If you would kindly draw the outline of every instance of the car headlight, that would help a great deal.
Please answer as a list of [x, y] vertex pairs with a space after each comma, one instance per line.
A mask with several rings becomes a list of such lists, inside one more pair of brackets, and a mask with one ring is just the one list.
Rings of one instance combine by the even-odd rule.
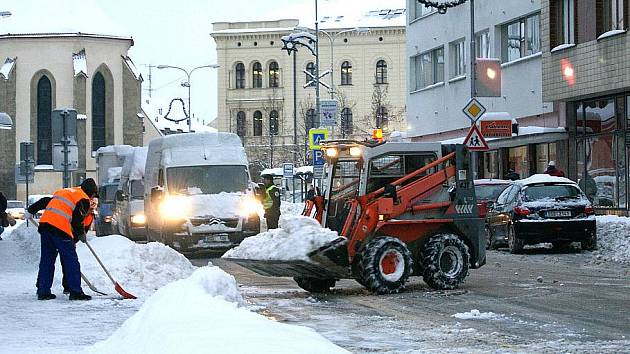
[[15, 219], [19, 219], [23, 218], [24, 213], [22, 212], [14, 211], [9, 212], [9, 214], [11, 217]]
[[137, 225], [144, 225], [146, 222], [146, 218], [144, 214], [139, 214], [137, 215], [133, 215], [131, 218], [131, 223]]
[[162, 202], [160, 206], [160, 213], [163, 218], [169, 220], [177, 220], [182, 219], [186, 217], [188, 213], [189, 205], [187, 198], [181, 197], [176, 197], [170, 196], [165, 198]]
[[261, 214], [263, 210], [262, 205], [258, 200], [252, 197], [246, 197], [242, 199], [240, 206], [239, 212], [242, 217], [248, 217], [253, 215], [257, 215]]

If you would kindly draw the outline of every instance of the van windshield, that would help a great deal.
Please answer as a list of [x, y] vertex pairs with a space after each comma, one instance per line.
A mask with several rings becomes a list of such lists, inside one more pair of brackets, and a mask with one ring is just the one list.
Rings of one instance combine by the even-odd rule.
[[174, 167], [166, 169], [168, 188], [170, 193], [190, 195], [201, 194], [218, 194], [224, 192], [243, 192], [247, 189], [249, 180], [246, 167], [235, 165], [220, 166], [214, 165], [208, 165], [204, 166], [196, 166]]
[[130, 189], [132, 199], [143, 199], [144, 197], [144, 184], [142, 180], [134, 180], [132, 181], [131, 182], [131, 191]]

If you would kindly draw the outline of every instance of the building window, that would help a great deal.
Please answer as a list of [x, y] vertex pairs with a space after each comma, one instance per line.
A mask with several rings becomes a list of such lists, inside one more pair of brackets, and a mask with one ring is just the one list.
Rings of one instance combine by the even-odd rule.
[[262, 115], [261, 111], [255, 111], [253, 115], [253, 135], [256, 136], [262, 136], [262, 132], [263, 122]]
[[386, 107], [381, 106], [377, 108], [376, 115], [376, 128], [380, 129], [387, 128], [388, 122], [388, 112]]
[[485, 30], [475, 35], [475, 42], [476, 58], [490, 58], [490, 48], [489, 31]]
[[240, 110], [237, 114], [237, 135], [242, 138], [246, 136], [246, 116], [245, 112], [241, 111]]
[[344, 61], [341, 66], [341, 85], [352, 85], [352, 66], [350, 62], [348, 61]]
[[385, 60], [379, 60], [376, 65], [376, 84], [387, 84], [387, 64]]
[[431, 7], [423, 6], [425, 5], [418, 2], [420, 1], [415, 0], [411, 0], [413, 4], [411, 7], [413, 9], [412, 18], [412, 19], [416, 19], [425, 16], [434, 12], [436, 12], [435, 8]]
[[502, 31], [503, 35], [502, 48], [503, 53], [502, 57], [504, 62], [508, 62], [540, 52], [540, 15], [536, 14], [528, 17], [523, 18], [503, 26]]
[[622, 30], [626, 29], [626, 25], [624, 22], [624, 0], [603, 0], [603, 10], [601, 18], [602, 23], [604, 32], [614, 30]]
[[465, 74], [465, 42], [463, 39], [450, 44], [451, 69], [450, 74], [451, 78], [461, 76]]
[[[305, 84], [308, 84], [307, 88], [308, 87], [313, 87], [317, 86], [313, 78], [315, 77], [315, 66], [313, 62], [309, 62], [306, 66], [306, 70], [304, 70], [312, 75], [305, 74]], [[311, 82], [310, 84], [308, 83]]]
[[555, 30], [556, 34], [554, 46], [560, 44], [571, 44], [575, 43], [575, 0], [555, 0], [556, 12], [555, 21]]
[[345, 137], [352, 134], [353, 132], [353, 116], [352, 111], [351, 109], [346, 107], [342, 109], [341, 116], [341, 132], [343, 137]]
[[244, 89], [245, 87], [245, 67], [243, 63], [238, 63], [235, 68], [235, 88], [238, 89]]
[[50, 79], [45, 75], [39, 79], [37, 86], [37, 164], [42, 165], [48, 165], [52, 164], [52, 126], [51, 122], [52, 108], [52, 87]]
[[320, 122], [314, 109], [308, 109], [306, 113], [305, 122], [306, 129], [307, 131], [310, 129], [317, 128], [320, 126]]
[[272, 61], [269, 65], [269, 87], [274, 88], [280, 87], [279, 86], [279, 67], [277, 62], [276, 61]]
[[254, 88], [262, 88], [263, 75], [262, 66], [259, 62], [255, 62], [253, 65], [252, 70], [253, 79], [252, 86]]
[[106, 93], [105, 80], [102, 74], [99, 71], [94, 77], [92, 85], [92, 151], [96, 151], [100, 147], [106, 146]]
[[414, 82], [414, 91], [444, 81], [444, 48], [440, 47], [412, 58], [413, 71], [415, 79]]
[[269, 129], [270, 135], [278, 135], [279, 129], [279, 120], [278, 122], [279, 115], [277, 110], [273, 110], [270, 112], [269, 121]]

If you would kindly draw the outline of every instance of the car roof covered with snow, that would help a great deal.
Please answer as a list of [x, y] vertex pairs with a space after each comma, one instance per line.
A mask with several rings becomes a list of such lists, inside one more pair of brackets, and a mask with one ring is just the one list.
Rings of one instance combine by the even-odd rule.
[[151, 168], [157, 167], [155, 165], [153, 154], [161, 154], [161, 164], [168, 167], [207, 165], [248, 165], [247, 157], [240, 138], [235, 133], [217, 132], [199, 132], [197, 133], [191, 133], [173, 134], [152, 140], [149, 145], [149, 154], [147, 158], [147, 165]]
[[510, 180], [496, 179], [478, 179], [474, 180], [474, 186], [483, 185], [505, 185], [513, 183], [514, 182]]
[[515, 181], [514, 183], [523, 186], [527, 186], [537, 184], [568, 184], [577, 185], [577, 183], [567, 178], [551, 176], [547, 174], [536, 174], [524, 179]]

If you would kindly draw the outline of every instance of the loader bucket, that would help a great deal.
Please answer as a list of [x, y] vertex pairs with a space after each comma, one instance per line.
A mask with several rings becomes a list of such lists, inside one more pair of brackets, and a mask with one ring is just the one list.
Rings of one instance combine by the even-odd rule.
[[226, 258], [225, 260], [230, 261], [263, 276], [282, 277], [302, 277], [324, 279], [344, 279], [352, 277], [348, 263], [347, 250], [346, 246], [347, 242], [347, 238], [341, 237], [308, 254], [309, 260], [259, 260]]

